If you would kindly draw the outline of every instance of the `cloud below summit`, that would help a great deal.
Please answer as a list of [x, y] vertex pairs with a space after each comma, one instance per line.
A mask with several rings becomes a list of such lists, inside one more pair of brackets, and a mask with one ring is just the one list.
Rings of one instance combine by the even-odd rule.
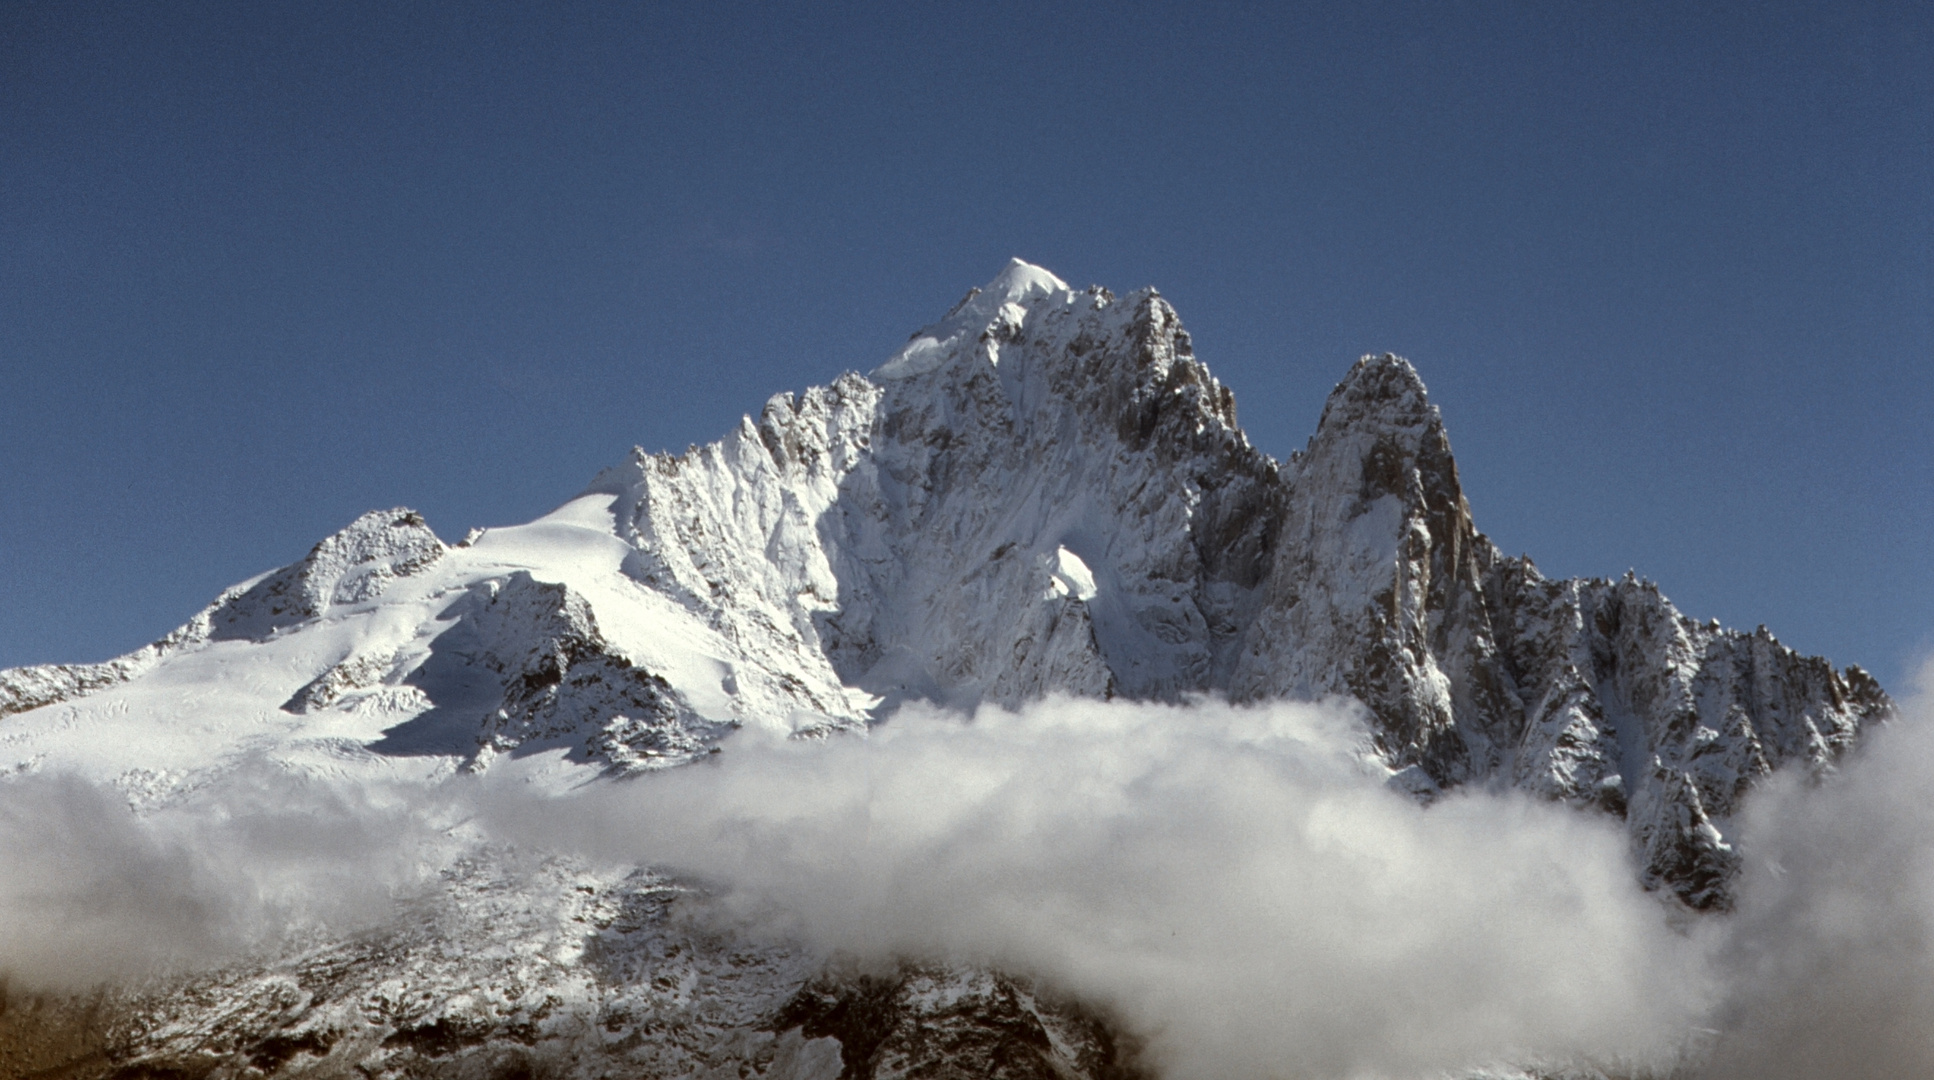
[[432, 825], [439, 813], [397, 789], [334, 784], [295, 775], [267, 761], [252, 760], [180, 803], [137, 817], [120, 790], [63, 774], [20, 776], [0, 784], [0, 977], [34, 989], [73, 990], [160, 973], [217, 965], [303, 929], [339, 933], [378, 924], [392, 915], [392, 899], [434, 875], [439, 853], [451, 846]]
[[1900, 721], [1875, 733], [1836, 778], [1813, 788], [1794, 776], [1778, 776], [1748, 803], [1740, 837], [1747, 861], [1737, 910], [1718, 958], [1729, 993], [1716, 1021], [1725, 1032], [1712, 1071], [1716, 1080], [1777, 1080], [1830, 1076], [1850, 1078], [1934, 1075], [1934, 799], [1934, 657], [1921, 666], [1914, 693], [1903, 702]]
[[1696, 948], [1636, 886], [1622, 834], [1613, 823], [1519, 796], [1455, 795], [1426, 808], [1387, 788], [1364, 758], [1364, 731], [1342, 706], [1141, 705], [1053, 699], [1012, 712], [984, 707], [973, 719], [909, 708], [864, 740], [735, 745], [716, 763], [584, 792], [540, 812], [500, 784], [492, 831], [601, 857], [664, 864], [719, 884], [733, 913], [766, 931], [877, 962], [897, 957], [997, 965], [1103, 1005], [1149, 1041], [1150, 1053], [1169, 1076], [1404, 1075], [1519, 1056], [1581, 1052], [1603, 1059], [1658, 1058], [1681, 1044], [1705, 994]]
[[476, 843], [672, 868], [710, 887], [691, 914], [737, 931], [882, 965], [899, 958], [998, 966], [1100, 1006], [1145, 1042], [1150, 1061], [1171, 1078], [1419, 1076], [1491, 1062], [1578, 1057], [1615, 1067], [1669, 1066], [1691, 1045], [1713, 1079], [1924, 1075], [1934, 1066], [1934, 809], [1934, 724], [1923, 692], [1837, 776], [1817, 788], [1779, 777], [1751, 800], [1739, 825], [1746, 866], [1734, 915], [1686, 918], [1637, 888], [1625, 834], [1613, 820], [1512, 794], [1460, 793], [1423, 808], [1385, 785], [1355, 711], [1343, 705], [1128, 704], [1059, 699], [971, 716], [909, 706], [869, 735], [806, 743], [742, 734], [711, 762], [555, 795], [520, 780], [517, 765], [425, 791], [300, 778], [266, 762], [251, 763], [171, 806], [135, 816], [118, 790], [62, 776], [20, 776], [0, 785], [0, 970], [23, 986], [66, 989], [225, 960], [306, 929], [368, 927]]

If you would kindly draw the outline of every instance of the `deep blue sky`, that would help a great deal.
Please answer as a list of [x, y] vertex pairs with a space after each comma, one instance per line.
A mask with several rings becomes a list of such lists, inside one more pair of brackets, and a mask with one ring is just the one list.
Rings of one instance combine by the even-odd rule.
[[544, 513], [637, 443], [656, 450], [714, 438], [771, 394], [869, 367], [1017, 254], [1080, 285], [1157, 286], [1172, 299], [1260, 445], [1279, 456], [1303, 444], [1329, 388], [1361, 352], [1395, 350], [1416, 362], [1444, 411], [1479, 527], [1553, 574], [1649, 575], [1692, 616], [1773, 629], [1795, 647], [1868, 666], [1896, 685], [1934, 632], [1934, 4], [1638, 4], [1012, 5], [786, 5], [62, 4], [0, 6], [0, 664], [103, 659], [165, 633], [229, 583], [291, 560], [366, 508], [414, 505], [447, 537]]

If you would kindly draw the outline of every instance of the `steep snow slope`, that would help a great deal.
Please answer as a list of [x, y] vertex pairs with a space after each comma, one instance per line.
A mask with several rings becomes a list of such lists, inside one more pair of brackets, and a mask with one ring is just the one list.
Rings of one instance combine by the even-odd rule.
[[[1753, 782], [1785, 764], [1826, 771], [1890, 705], [1870, 677], [1788, 651], [1762, 629], [1749, 635], [1687, 620], [1648, 582], [1544, 579], [1528, 560], [1504, 557], [1472, 524], [1441, 420], [1412, 366], [1397, 357], [1364, 357], [1335, 389], [1307, 449], [1280, 463], [1250, 446], [1237, 424], [1233, 397], [1198, 360], [1174, 310], [1157, 293], [1073, 289], [1018, 260], [872, 372], [772, 400], [719, 442], [677, 455], [636, 453], [548, 517], [446, 546], [409, 510], [368, 513], [290, 567], [239, 585], [157, 644], [107, 664], [0, 671], [0, 773], [72, 769], [115, 783], [143, 808], [186, 798], [236, 762], [265, 756], [307, 774], [418, 781], [538, 754], [556, 783], [685, 763], [708, 753], [735, 727], [814, 737], [863, 729], [907, 698], [1015, 703], [1053, 692], [1158, 700], [1211, 692], [1242, 700], [1348, 694], [1367, 706], [1394, 783], [1424, 799], [1457, 785], [1513, 786], [1624, 817], [1648, 878], [1696, 907], [1724, 907], [1734, 866], [1728, 817]], [[788, 1005], [800, 1031], [837, 1034], [859, 1001], [882, 1016], [927, 1017], [918, 1002], [973, 1000], [1018, 1024], [1022, 1041], [1069, 1069], [1102, 1069], [1105, 1037], [985, 973], [911, 974], [814, 991]], [[679, 1036], [771, 1049], [750, 1035], [807, 975], [774, 959], [740, 1020]], [[521, 1038], [517, 1007], [465, 1019], [485, 1048]], [[356, 994], [403, 974], [402, 951], [354, 961]], [[377, 1043], [444, 1022], [434, 1009], [357, 1035]], [[585, 895], [620, 906], [658, 886], [598, 880]], [[488, 971], [459, 964], [435, 992], [446, 1005]], [[663, 959], [671, 929], [624, 947]], [[146, 1035], [122, 1056], [186, 1052]], [[545, 977], [554, 989], [582, 974], [570, 960]], [[305, 1017], [338, 998], [311, 991]], [[596, 994], [558, 991], [581, 1012]], [[383, 1069], [427, 1068], [430, 1052]]]
[[114, 781], [139, 801], [166, 801], [251, 754], [266, 754], [305, 768], [386, 776], [432, 777], [454, 766], [481, 767], [495, 754], [560, 748], [568, 761], [629, 769], [679, 763], [705, 751], [740, 720], [742, 699], [752, 696], [751, 717], [771, 716], [754, 677], [751, 695], [727, 693], [734, 651], [679, 605], [632, 584], [620, 568], [633, 552], [615, 540], [594, 496], [523, 527], [494, 530], [457, 547], [445, 547], [414, 512], [400, 509], [367, 513], [292, 566], [230, 589], [185, 626], [131, 657], [87, 668], [31, 667], [0, 674], [7, 694], [0, 749], [13, 773], [56, 767]]
[[868, 380], [853, 374], [797, 397], [780, 394], [723, 442], [683, 456], [643, 455], [601, 477], [594, 490], [617, 491], [621, 535], [641, 550], [645, 581], [681, 597], [736, 638], [785, 642], [785, 661], [813, 669], [813, 700], [831, 699], [842, 683], [893, 699], [910, 693], [965, 704], [984, 698], [1011, 703], [1057, 689], [1092, 695], [1168, 696], [1216, 685], [1265, 538], [1276, 467], [1235, 429], [1232, 398], [1192, 358], [1171, 310], [1151, 293], [1118, 302], [1100, 289], [1074, 294], [1042, 271], [1018, 263], [911, 342]]

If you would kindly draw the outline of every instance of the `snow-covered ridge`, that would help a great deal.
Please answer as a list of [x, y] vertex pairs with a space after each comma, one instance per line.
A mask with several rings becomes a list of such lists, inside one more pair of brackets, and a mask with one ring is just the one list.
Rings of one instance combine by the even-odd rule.
[[96, 665], [43, 665], [0, 671], [0, 717], [91, 693], [142, 674], [172, 652], [219, 637], [257, 637], [322, 616], [333, 604], [353, 604], [381, 593], [396, 578], [412, 575], [435, 562], [447, 550], [420, 516], [406, 507], [366, 513], [341, 531], [319, 542], [300, 562], [230, 588], [187, 623], [139, 651]]

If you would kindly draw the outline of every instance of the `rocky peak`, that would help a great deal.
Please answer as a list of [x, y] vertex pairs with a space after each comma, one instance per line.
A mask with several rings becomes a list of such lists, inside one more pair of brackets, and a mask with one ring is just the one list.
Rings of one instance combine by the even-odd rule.
[[1438, 409], [1429, 402], [1424, 382], [1409, 361], [1391, 354], [1361, 357], [1332, 392], [1306, 449], [1295, 457], [1295, 485], [1318, 488], [1357, 500], [1353, 506], [1339, 506], [1346, 518], [1388, 496], [1402, 503], [1405, 519], [1422, 521], [1442, 569], [1455, 572], [1477, 536], [1462, 490], [1449, 440]]
[[[1051, 694], [1158, 699], [1205, 693], [1250, 700], [1347, 694], [1361, 704], [1393, 785], [1424, 800], [1461, 785], [1517, 790], [1623, 819], [1646, 882], [1698, 909], [1725, 908], [1738, 861], [1730, 819], [1754, 785], [1779, 768], [1825, 775], [1892, 706], [1867, 674], [1794, 653], [1763, 628], [1743, 633], [1688, 619], [1644, 579], [1548, 579], [1526, 558], [1504, 558], [1474, 526], [1442, 421], [1414, 367], [1394, 355], [1363, 357], [1336, 387], [1306, 448], [1280, 464], [1253, 448], [1236, 425], [1235, 399], [1198, 358], [1175, 310], [1156, 292], [1078, 291], [1017, 260], [873, 372], [771, 399], [716, 442], [677, 454], [634, 453], [555, 514], [448, 549], [405, 508], [367, 513], [289, 567], [240, 584], [162, 642], [108, 663], [0, 671], [1, 772], [84, 764], [151, 802], [264, 746], [331, 777], [362, 768], [391, 782], [400, 756], [487, 769], [499, 757], [560, 750], [565, 762], [628, 774], [707, 757], [737, 724], [814, 737], [889, 719], [900, 700], [1015, 703]], [[712, 921], [671, 917], [673, 897], [700, 891], [646, 873], [604, 878], [558, 864], [514, 885], [485, 862], [444, 875], [438, 916], [382, 937], [345, 940], [146, 998], [117, 998], [132, 1023], [113, 1053], [25, 1060], [33, 1076], [488, 1075], [922, 1075], [951, 1068], [1012, 1076], [1131, 1076], [1108, 1024], [996, 972], [913, 967], [839, 974], [783, 949], [721, 935]], [[92, 1025], [109, 999], [94, 994], [71, 1004]], [[10, 1024], [55, 1013], [38, 1006], [6, 1012]]]
[[[694, 568], [674, 574], [721, 625], [746, 617], [745, 583], [760, 582], [757, 625], [781, 627], [788, 654], [819, 672], [808, 697], [835, 712], [841, 687], [859, 687], [890, 704], [911, 695], [964, 704], [987, 698], [1010, 702], [1049, 692], [1161, 698], [1206, 691], [1247, 699], [1348, 694], [1367, 706], [1381, 750], [1406, 788], [1426, 795], [1465, 783], [1508, 784], [1626, 816], [1653, 880], [1703, 907], [1725, 902], [1727, 816], [1743, 787], [1785, 761], [1830, 762], [1888, 705], [1864, 677], [1692, 625], [1646, 583], [1546, 582], [1526, 560], [1506, 560], [1475, 527], [1442, 419], [1413, 365], [1388, 353], [1359, 359], [1332, 392], [1308, 446], [1281, 465], [1253, 448], [1236, 425], [1235, 399], [1198, 358], [1175, 310], [1156, 292], [1077, 291], [1018, 262], [914, 338], [869, 379], [849, 374], [827, 389], [780, 397], [724, 443], [659, 463], [633, 505], [658, 524], [635, 533], [646, 564]], [[1781, 689], [1768, 695], [1733, 673], [1749, 669]]]
[[36, 665], [0, 671], [0, 716], [24, 712], [90, 694], [140, 676], [172, 652], [219, 638], [260, 638], [318, 616], [332, 604], [351, 604], [373, 599], [394, 579], [417, 573], [439, 559], [447, 549], [416, 512], [405, 507], [366, 512], [343, 529], [320, 542], [299, 562], [229, 589], [184, 624], [142, 649], [101, 663]]
[[[1475, 527], [1441, 417], [1411, 363], [1389, 354], [1359, 359], [1332, 392], [1307, 447], [1281, 464], [1253, 448], [1238, 426], [1234, 397], [1200, 361], [1175, 309], [1155, 291], [1072, 290], [1050, 273], [1016, 260], [867, 376], [773, 397], [719, 441], [678, 454], [635, 454], [590, 487], [628, 582], [710, 637], [709, 686], [660, 684], [601, 638], [499, 613], [550, 610], [545, 582], [507, 584], [501, 597], [459, 615], [475, 632], [500, 622], [537, 651], [457, 650], [464, 632], [441, 638], [448, 665], [494, 671], [486, 711], [502, 714], [491, 745], [532, 746], [627, 717], [646, 734], [619, 740], [639, 762], [699, 752], [715, 725], [743, 721], [805, 733], [863, 727], [914, 696], [961, 706], [1061, 693], [1161, 700], [1210, 692], [1242, 699], [1347, 695], [1361, 702], [1397, 783], [1425, 798], [1462, 783], [1517, 787], [1625, 817], [1652, 881], [1701, 906], [1723, 905], [1731, 872], [1728, 819], [1743, 791], [1783, 764], [1826, 770], [1890, 704], [1865, 673], [1794, 654], [1765, 634], [1740, 634], [1688, 621], [1648, 582], [1545, 579], [1527, 559], [1505, 559]], [[292, 566], [233, 590], [184, 632], [261, 642], [319, 619], [347, 618], [398, 581], [440, 564], [446, 550], [415, 514], [399, 509], [366, 514]], [[131, 677], [160, 652], [103, 665], [20, 670], [0, 678], [0, 710], [30, 708]], [[294, 710], [328, 709], [367, 678], [402, 678], [376, 655], [345, 660], [287, 698]]]
[[1390, 427], [1417, 428], [1440, 423], [1437, 411], [1428, 401], [1428, 394], [1422, 378], [1408, 360], [1390, 353], [1366, 355], [1358, 359], [1329, 395], [1317, 426], [1319, 434], [1326, 429], [1358, 427], [1367, 422], [1380, 422]]
[[260, 638], [280, 628], [320, 616], [332, 606], [366, 602], [380, 595], [393, 580], [420, 572], [440, 559], [447, 549], [416, 510], [400, 507], [365, 513], [338, 532], [316, 544], [303, 559], [268, 576], [222, 606], [212, 619], [215, 638]]

